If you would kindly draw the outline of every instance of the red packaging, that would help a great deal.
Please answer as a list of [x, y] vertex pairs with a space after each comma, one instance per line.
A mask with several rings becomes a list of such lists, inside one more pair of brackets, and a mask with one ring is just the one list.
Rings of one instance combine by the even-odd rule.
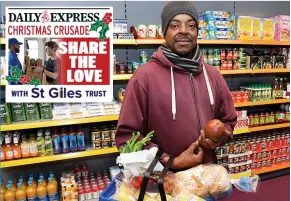
[[227, 60], [221, 60], [221, 65], [220, 69], [223, 70], [227, 70]]
[[103, 182], [98, 184], [99, 194], [101, 194], [106, 187], [104, 183]]
[[251, 169], [256, 169], [257, 167], [257, 163], [256, 162], [252, 162], [251, 167]]
[[91, 185], [91, 191], [93, 199], [99, 199], [100, 193], [98, 187], [99, 186], [95, 183], [96, 184]]
[[271, 163], [272, 165], [276, 165], [277, 163], [277, 159], [275, 158], [273, 159], [272, 159]]
[[84, 186], [80, 186], [79, 188], [78, 186], [78, 197], [79, 199], [77, 200], [81, 201], [85, 201], [86, 200], [85, 195], [85, 191], [83, 187]]
[[251, 169], [251, 165], [249, 164], [246, 165], [246, 170], [250, 170]]
[[258, 163], [257, 161], [257, 168], [261, 168], [262, 164], [263, 163], [259, 161]]
[[262, 167], [266, 167], [267, 165], [267, 161], [262, 161]]
[[87, 165], [85, 164], [83, 164], [81, 170], [83, 178], [84, 177], [88, 177], [89, 174]]
[[85, 187], [85, 199], [88, 200], [92, 199], [91, 187], [88, 185], [86, 186]]
[[249, 102], [249, 96], [248, 92], [242, 92], [243, 94], [243, 102]]
[[74, 169], [74, 174], [76, 178], [80, 178], [81, 176], [81, 170], [79, 166], [80, 165], [76, 165]]

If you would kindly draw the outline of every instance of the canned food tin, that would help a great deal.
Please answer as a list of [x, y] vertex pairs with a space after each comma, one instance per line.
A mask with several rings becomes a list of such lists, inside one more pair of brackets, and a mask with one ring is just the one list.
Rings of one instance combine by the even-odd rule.
[[92, 141], [92, 148], [95, 149], [100, 149], [101, 147], [101, 141], [99, 140], [94, 140], [96, 141]]
[[271, 164], [273, 165], [277, 164], [277, 159], [275, 158], [271, 160]]
[[231, 60], [233, 59], [233, 51], [230, 49], [228, 49], [226, 55], [226, 59]]
[[288, 154], [286, 157], [286, 161], [290, 161], [290, 156]]
[[108, 128], [103, 128], [101, 131], [101, 140], [109, 140], [110, 138], [110, 132]]
[[234, 152], [234, 147], [232, 143], [231, 142], [228, 146], [228, 152], [229, 154], [233, 154]]
[[265, 139], [262, 139], [261, 142], [260, 146], [261, 145], [260, 149], [261, 147], [261, 150], [265, 150], [267, 148], [266, 141]]
[[257, 157], [257, 153], [253, 153], [252, 156], [252, 160], [257, 160], [258, 158]]
[[270, 166], [271, 164], [271, 160], [267, 160], [267, 166]]
[[99, 130], [97, 129], [93, 129], [95, 130], [91, 132], [92, 140], [92, 141], [101, 140], [101, 135]]
[[241, 162], [240, 161], [239, 157], [235, 157], [234, 160], [235, 165], [236, 164]]
[[262, 167], [266, 167], [267, 165], [267, 161], [262, 161]]
[[276, 160], [277, 165], [279, 163], [281, 163], [281, 158], [279, 156]]
[[283, 156], [281, 158], [281, 162], [285, 162], [286, 158], [287, 157]]
[[262, 164], [263, 163], [259, 161], [258, 163], [257, 161], [257, 168], [261, 168]]
[[235, 168], [234, 167], [230, 167], [229, 170], [229, 174], [233, 174], [235, 172]]
[[251, 169], [256, 169], [257, 167], [257, 163], [256, 162], [252, 162], [251, 167]]
[[245, 172], [246, 168], [246, 166], [245, 165], [241, 165], [240, 168], [240, 172]]
[[102, 148], [109, 148], [110, 144], [110, 140], [103, 140], [102, 143]]
[[239, 160], [241, 163], [246, 161], [246, 156], [243, 156], [239, 157]]
[[280, 151], [280, 155], [285, 155], [286, 153], [286, 148], [282, 148]]
[[286, 153], [289, 154], [290, 154], [290, 147], [287, 147], [286, 149]]
[[267, 158], [267, 152], [263, 152], [262, 155], [262, 159]]
[[245, 157], [247, 157], [247, 161], [251, 160], [251, 155], [249, 154]]
[[262, 159], [262, 153], [258, 153], [257, 156], [258, 160]]
[[235, 172], [233, 173], [239, 173], [240, 171], [240, 166], [236, 166], [235, 168]]
[[233, 164], [234, 162], [233, 158], [228, 158], [228, 164]]
[[246, 165], [246, 170], [250, 170], [251, 169], [251, 165], [249, 164]]
[[239, 142], [235, 142], [237, 143], [234, 143], [234, 154], [238, 154], [241, 153], [241, 144]]
[[227, 70], [227, 60], [221, 60], [221, 65], [220, 69], [223, 70]]
[[227, 70], [232, 70], [233, 65], [233, 61], [231, 60], [227, 60]]

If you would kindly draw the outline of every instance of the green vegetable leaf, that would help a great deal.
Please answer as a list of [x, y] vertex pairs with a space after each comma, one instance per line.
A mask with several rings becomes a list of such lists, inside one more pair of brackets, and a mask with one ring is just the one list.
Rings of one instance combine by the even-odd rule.
[[100, 36], [99, 34], [99, 38], [102, 42], [106, 37], [106, 33], [109, 29], [109, 26], [107, 24], [103, 23], [102, 28], [99, 32]]
[[99, 27], [103, 27], [104, 22], [102, 21], [104, 20], [99, 20], [101, 21], [96, 21], [95, 23], [91, 24], [91, 26], [89, 30], [90, 31], [97, 31]]

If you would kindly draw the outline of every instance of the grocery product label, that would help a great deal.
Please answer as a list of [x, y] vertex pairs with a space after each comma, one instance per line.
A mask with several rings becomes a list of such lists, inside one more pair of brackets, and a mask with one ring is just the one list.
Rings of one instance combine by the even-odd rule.
[[47, 201], [47, 196], [38, 196], [38, 201]]
[[244, 16], [238, 16], [237, 19], [237, 33], [238, 39], [245, 40], [250, 40], [252, 38], [253, 32], [253, 21], [252, 17]]
[[58, 194], [56, 193], [52, 194], [48, 194], [48, 201], [55, 201], [60, 200], [58, 198]]
[[[13, 109], [16, 112], [12, 112], [14, 121], [35, 120], [40, 119], [40, 113], [42, 118], [47, 119], [51, 118], [51, 114], [45, 114], [49, 109], [41, 109], [40, 112], [35, 108], [35, 103], [51, 103], [110, 102], [113, 100], [113, 73], [112, 69], [113, 63], [113, 8], [108, 2], [108, 6], [94, 6], [62, 7], [54, 6], [42, 8], [43, 7], [13, 7], [7, 6], [5, 15], [7, 32], [5, 39], [7, 44], [10, 39], [17, 40], [17, 43], [27, 46], [29, 38], [34, 38], [38, 40], [39, 45], [43, 46], [42, 51], [38, 58], [32, 58], [31, 52], [19, 62], [26, 65], [23, 71], [20, 65], [16, 66], [9, 60], [6, 64], [4, 70], [7, 83], [5, 90], [6, 103], [29, 103], [24, 112], [21, 105], [17, 104]], [[45, 58], [47, 48], [53, 46], [57, 55]], [[53, 78], [48, 76], [43, 76], [43, 68], [54, 74]], [[82, 117], [87, 116], [87, 113], [71, 113], [72, 117]], [[152, 27], [149, 35], [156, 35], [156, 27]], [[6, 47], [6, 57], [8, 58], [9, 49]], [[56, 56], [57, 60], [52, 58]], [[51, 42], [47, 46], [47, 42]], [[39, 73], [35, 72], [37, 69]]]
[[274, 20], [272, 19], [264, 18], [263, 20], [263, 24], [262, 39], [265, 40], [274, 40], [274, 35], [275, 27]]
[[26, 201], [26, 199], [17, 199], [19, 200], [15, 200], [18, 201]]
[[31, 201], [38, 201], [38, 198], [36, 197], [32, 197], [34, 198], [29, 198], [26, 200]]

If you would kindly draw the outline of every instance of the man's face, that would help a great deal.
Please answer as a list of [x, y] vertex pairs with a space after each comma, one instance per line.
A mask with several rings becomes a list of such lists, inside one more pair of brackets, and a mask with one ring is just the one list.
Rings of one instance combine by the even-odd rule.
[[193, 50], [197, 43], [197, 39], [198, 31], [196, 23], [194, 19], [190, 16], [186, 14], [179, 14], [172, 18], [172, 19], [169, 24], [167, 31], [167, 33], [165, 39], [166, 43], [171, 50], [178, 55], [182, 57], [190, 57]]
[[18, 44], [14, 44], [10, 46], [10, 49], [16, 53], [19, 53], [20, 51], [20, 46]]
[[54, 50], [55, 52], [54, 48], [46, 47], [46, 51], [48, 56], [53, 56]]

